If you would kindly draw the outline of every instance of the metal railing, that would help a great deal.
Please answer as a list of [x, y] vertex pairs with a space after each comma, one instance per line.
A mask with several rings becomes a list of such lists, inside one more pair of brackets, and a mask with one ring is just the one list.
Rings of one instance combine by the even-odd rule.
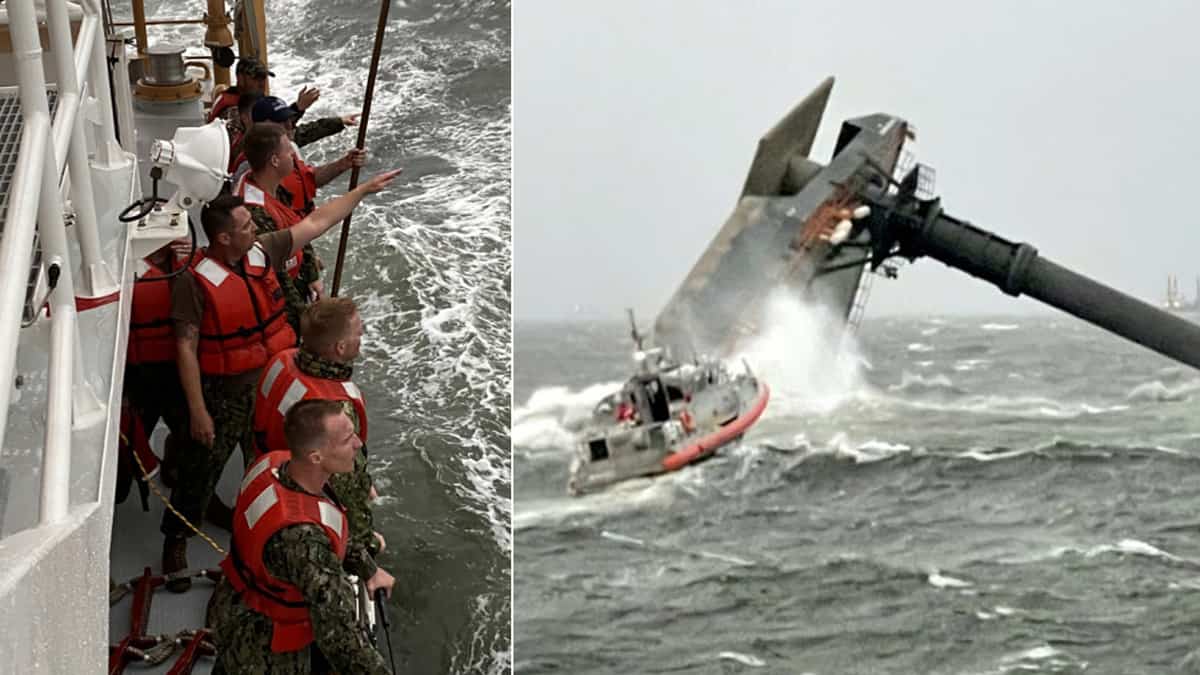
[[[86, 281], [81, 296], [108, 289], [104, 280], [115, 289], [101, 256], [86, 137], [83, 126], [89, 117], [95, 120], [95, 162], [104, 166], [117, 161], [120, 148], [116, 146], [99, 0], [81, 0], [84, 14], [73, 44], [66, 0], [46, 0], [46, 27], [54, 57], [58, 100], [53, 119], [50, 114], [34, 0], [6, 0], [23, 123], [21, 139], [0, 246], [0, 447], [5, 439], [27, 277], [30, 271], [35, 230], [40, 237], [43, 258], [54, 285], [49, 297], [50, 313], [49, 374], [47, 392], [47, 416], [40, 491], [39, 525], [61, 522], [68, 512], [72, 407], [78, 340], [76, 305], [77, 286], [70, 257], [61, 190], [65, 172], [69, 170], [72, 201], [76, 211], [75, 231]], [[96, 106], [100, 114], [87, 115], [89, 106]]]

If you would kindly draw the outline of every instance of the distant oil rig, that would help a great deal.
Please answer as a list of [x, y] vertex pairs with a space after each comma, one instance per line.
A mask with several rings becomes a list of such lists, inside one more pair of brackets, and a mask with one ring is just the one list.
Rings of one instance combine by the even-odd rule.
[[1173, 275], [1168, 275], [1167, 280], [1167, 292], [1165, 301], [1162, 306], [1169, 311], [1176, 312], [1191, 312], [1200, 311], [1200, 276], [1196, 281], [1196, 292], [1191, 300], [1182, 295], [1179, 289], [1178, 278]]

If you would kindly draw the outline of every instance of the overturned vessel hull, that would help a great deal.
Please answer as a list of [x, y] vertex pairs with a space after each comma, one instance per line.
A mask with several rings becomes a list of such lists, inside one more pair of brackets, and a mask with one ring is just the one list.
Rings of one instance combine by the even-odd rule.
[[870, 164], [892, 174], [898, 171], [904, 141], [911, 136], [907, 124], [899, 118], [880, 114], [848, 120], [842, 126], [832, 159], [826, 167], [808, 158], [834, 81], [830, 77], [814, 90], [762, 138], [734, 211], [658, 316], [654, 326], [654, 342], [680, 358], [699, 352], [725, 356], [736, 353], [740, 342], [759, 333], [764, 324], [765, 302], [771, 292], [782, 288], [790, 296], [823, 309], [838, 320], [828, 328], [840, 334], [825, 337], [837, 339], [859, 303], [865, 302], [860, 290], [869, 256], [865, 235], [835, 248], [829, 240], [870, 173], [862, 170]]

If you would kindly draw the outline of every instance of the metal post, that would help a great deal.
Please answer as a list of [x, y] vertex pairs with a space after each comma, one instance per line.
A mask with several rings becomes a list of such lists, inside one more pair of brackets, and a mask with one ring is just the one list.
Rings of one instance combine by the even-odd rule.
[[136, 45], [139, 57], [144, 56], [148, 45], [144, 0], [132, 0], [132, 8], [134, 17]]
[[[126, 162], [116, 138], [113, 107], [109, 82], [110, 73], [107, 60], [106, 38], [104, 34], [98, 34], [92, 44], [92, 53], [89, 61], [88, 90], [98, 105], [100, 119], [94, 134], [96, 145], [95, 161], [99, 167], [110, 168]], [[94, 6], [99, 5], [99, 0], [83, 0], [84, 7], [93, 12], [97, 11]]]
[[[229, 22], [225, 10], [225, 0], [207, 0], [207, 11], [203, 20], [207, 27], [204, 40], [206, 46], [212, 48], [231, 48], [234, 43], [233, 37], [228, 27]], [[214, 85], [230, 85], [230, 73], [228, 68], [217, 65], [214, 60], [213, 72], [214, 80]]]
[[7, 423], [24, 299], [25, 282], [31, 265], [40, 185], [45, 162], [50, 150], [50, 119], [46, 99], [40, 44], [32, 0], [6, 0], [14, 57], [18, 79], [23, 123], [23, 132], [11, 189], [3, 236], [0, 240], [0, 275], [4, 276], [0, 288], [0, 448], [3, 444]]
[[128, 55], [123, 41], [118, 38], [110, 38], [107, 42], [109, 52], [115, 60], [113, 67], [113, 99], [116, 106], [117, 128], [120, 132], [120, 144], [124, 151], [131, 154], [136, 154], [136, 136], [134, 123], [132, 97], [128, 66]]
[[[40, 188], [30, 191], [37, 195], [37, 220], [44, 256], [49, 266], [58, 265], [57, 283], [51, 295], [52, 318], [46, 441], [44, 449], [41, 482], [39, 522], [44, 525], [63, 520], [69, 505], [70, 444], [71, 436], [71, 403], [74, 353], [75, 313], [73, 278], [68, 260], [65, 227], [58, 190], [59, 176], [52, 145], [45, 143], [41, 155]], [[50, 119], [36, 18], [31, 0], [7, 0], [7, 6], [20, 83], [22, 110], [27, 125], [25, 133], [39, 133], [37, 121]], [[24, 276], [30, 267], [27, 263], [18, 269], [6, 268], [4, 273]], [[7, 400], [9, 380], [5, 380], [1, 397]], [[37, 161], [22, 153], [21, 162]], [[50, 130], [45, 126], [41, 126], [41, 134]], [[2, 400], [6, 410], [8, 401]]]
[[[81, 254], [81, 296], [91, 298], [107, 296], [119, 290], [101, 252], [96, 211], [85, 137], [78, 115], [80, 92], [65, 0], [49, 0], [46, 4], [47, 25], [55, 62], [59, 99], [56, 123], [71, 125], [64, 131], [56, 127], [55, 139], [64, 136], [68, 139], [66, 156], [71, 178], [71, 195], [76, 216], [75, 231]], [[86, 17], [79, 34], [81, 48], [88, 50], [83, 55], [82, 71], [86, 73], [86, 67], [92, 51], [91, 44], [99, 27], [99, 17], [93, 14]]]

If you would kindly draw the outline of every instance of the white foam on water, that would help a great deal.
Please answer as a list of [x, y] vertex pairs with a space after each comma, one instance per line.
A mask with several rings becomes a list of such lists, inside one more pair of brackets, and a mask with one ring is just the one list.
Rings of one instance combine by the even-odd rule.
[[1130, 410], [1129, 406], [1124, 404], [1098, 405], [1085, 402], [1072, 402], [1037, 396], [964, 395], [948, 401], [933, 401], [926, 399], [889, 395], [879, 399], [890, 405], [921, 410], [958, 413], [967, 413], [986, 416], [1025, 418], [1073, 419], [1086, 416], [1103, 415]]
[[987, 331], [998, 331], [1003, 332], [1016, 330], [1021, 327], [1017, 324], [993, 323], [985, 323], [980, 326], [980, 329]]
[[871, 439], [864, 442], [856, 443], [851, 441], [845, 432], [838, 432], [830, 439], [826, 445], [814, 447], [809, 454], [814, 455], [831, 455], [848, 458], [860, 464], [867, 464], [885, 460], [895, 456], [912, 452], [912, 447], [902, 443], [895, 443], [878, 439]]
[[931, 571], [928, 577], [928, 582], [933, 586], [939, 588], [968, 588], [972, 586], [970, 582], [944, 575], [935, 569]]
[[731, 651], [722, 651], [716, 656], [720, 660], [728, 660], [737, 662], [750, 667], [766, 667], [766, 662], [752, 655]]
[[697, 551], [696, 554], [704, 558], [712, 559], [730, 563], [739, 566], [752, 566], [757, 564], [753, 561], [730, 555], [715, 553], [707, 551]]
[[1136, 386], [1126, 394], [1126, 399], [1130, 401], [1166, 402], [1188, 401], [1193, 394], [1200, 390], [1200, 379], [1187, 381], [1175, 386], [1169, 386], [1158, 380], [1142, 383]]
[[771, 293], [765, 304], [767, 321], [759, 335], [747, 341], [729, 361], [732, 368], [740, 370], [743, 358], [771, 388], [772, 395], [763, 419], [778, 419], [798, 414], [828, 412], [848, 401], [864, 395], [868, 390], [861, 373], [865, 362], [854, 338], [842, 338], [841, 322], [823, 308], [803, 303], [787, 292], [777, 290]]
[[564, 386], [541, 387], [533, 392], [525, 404], [513, 408], [511, 434], [513, 447], [525, 450], [542, 450], [568, 453], [575, 445], [576, 435], [590, 417], [592, 409], [604, 397], [620, 388], [621, 382], [592, 384], [579, 391], [573, 391]]
[[1025, 564], [1058, 559], [1070, 555], [1081, 555], [1087, 558], [1094, 558], [1108, 554], [1116, 553], [1142, 556], [1174, 562], [1191, 563], [1187, 560], [1137, 539], [1127, 538], [1112, 544], [1080, 545], [1076, 544], [1057, 546], [1045, 551], [999, 560], [1003, 564]]
[[645, 546], [645, 541], [637, 538], [606, 531], [602, 531], [601, 534], [602, 537], [610, 540], [637, 546]]
[[953, 367], [956, 372], [966, 372], [978, 370], [985, 368], [992, 362], [987, 359], [964, 359], [956, 362]]
[[935, 351], [935, 348], [931, 345], [924, 343], [917, 342], [908, 344], [906, 348], [908, 352], [925, 353]]
[[648, 507], [663, 508], [673, 497], [672, 487], [666, 481], [647, 478], [624, 481], [601, 491], [580, 496], [548, 499], [519, 499], [513, 524], [516, 532], [551, 522], [558, 522], [575, 517], [587, 518], [644, 509]]

